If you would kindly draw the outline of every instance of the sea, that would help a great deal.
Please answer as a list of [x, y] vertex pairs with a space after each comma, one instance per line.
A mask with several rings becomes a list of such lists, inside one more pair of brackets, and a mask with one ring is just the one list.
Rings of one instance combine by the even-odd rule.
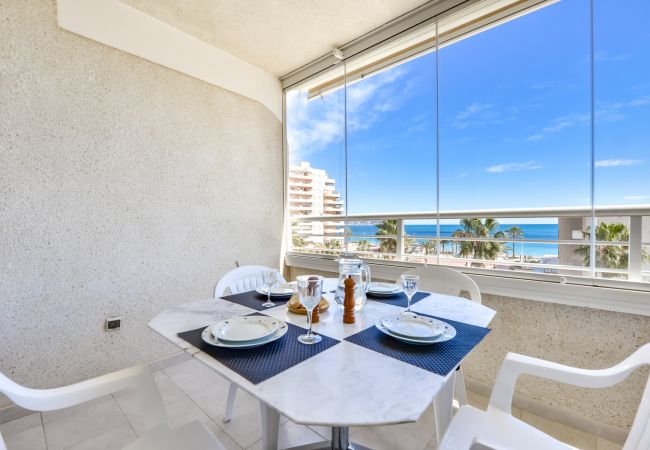
[[[522, 229], [523, 233], [522, 239], [515, 243], [515, 254], [538, 257], [550, 255], [558, 256], [558, 245], [551, 243], [534, 243], [526, 242], [526, 240], [558, 240], [558, 224], [500, 224], [496, 231], [504, 231], [515, 225]], [[349, 225], [348, 227], [353, 235], [349, 238], [351, 242], [359, 241], [366, 238], [372, 245], [377, 245], [379, 240], [375, 238], [377, 228], [373, 224], [363, 224], [361, 225]], [[422, 241], [436, 237], [437, 233], [435, 224], [405, 224], [405, 233], [409, 236], [413, 236], [416, 241]], [[442, 240], [451, 237], [455, 231], [463, 228], [458, 224], [440, 224], [440, 234]], [[512, 244], [507, 244], [508, 253], [512, 254]], [[448, 246], [447, 249], [452, 248]]]

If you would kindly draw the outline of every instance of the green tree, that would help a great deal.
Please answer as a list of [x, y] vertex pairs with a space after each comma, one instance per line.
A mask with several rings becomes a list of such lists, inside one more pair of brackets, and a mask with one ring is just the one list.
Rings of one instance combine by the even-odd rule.
[[[596, 267], [602, 268], [619, 269], [628, 269], [629, 255], [628, 247], [621, 245], [597, 245], [595, 250], [596, 260]], [[629, 231], [626, 225], [622, 223], [600, 223], [596, 228], [596, 241], [605, 242], [629, 242]], [[583, 257], [584, 266], [590, 266], [590, 261], [591, 253], [589, 244], [576, 248], [575, 253]], [[602, 273], [603, 278], [612, 278], [620, 276], [620, 274], [610, 273]], [[591, 238], [591, 232], [590, 227], [585, 231], [583, 231], [583, 236], [586, 240]], [[647, 262], [650, 258], [647, 252], [643, 251], [642, 259]]]
[[[469, 237], [466, 232], [460, 229], [456, 229], [452, 234], [452, 238], [462, 238]], [[453, 241], [454, 247], [454, 254], [458, 254], [461, 242], [457, 241]]]
[[[375, 225], [377, 230], [376, 232], [376, 236], [397, 236], [397, 220], [385, 220], [380, 223]], [[396, 238], [392, 237], [388, 238], [379, 239], [379, 248], [380, 252], [385, 253], [396, 253], [397, 247], [397, 243]]]
[[307, 243], [303, 236], [298, 236], [294, 235], [293, 237], [292, 235], [292, 243], [294, 248], [298, 248], [305, 247]]
[[524, 235], [524, 231], [519, 227], [515, 225], [505, 230], [505, 234], [511, 239], [513, 240], [512, 247], [512, 252], [513, 259], [516, 258], [515, 247], [516, 243], [513, 241], [523, 239]]
[[404, 253], [409, 253], [412, 251], [412, 247], [417, 244], [415, 240], [413, 238], [405, 237], [403, 239], [403, 249]]
[[422, 244], [424, 249], [425, 255], [434, 254], [436, 251], [437, 246], [436, 245], [436, 241], [432, 239], [427, 241]]
[[[497, 231], [499, 224], [494, 218], [486, 218], [484, 223], [480, 218], [473, 218], [469, 219], [461, 219], [460, 223], [463, 227], [464, 237], [485, 239], [492, 238], [501, 238], [506, 236], [503, 232]], [[478, 240], [476, 241], [462, 241], [460, 244], [460, 255], [464, 257], [472, 257], [473, 259], [494, 260], [499, 254], [503, 252], [503, 244], [500, 242]]]
[[448, 244], [452, 244], [453, 245], [452, 241], [448, 240], [441, 240], [441, 251], [443, 254], [446, 253], [446, 247]]
[[325, 247], [331, 251], [326, 252], [326, 253], [331, 254], [335, 254], [337, 253], [333, 250], [340, 250], [342, 246], [340, 240], [338, 239], [330, 239], [325, 241]]
[[357, 249], [360, 251], [368, 251], [370, 248], [370, 243], [367, 239], [363, 239], [357, 242]]

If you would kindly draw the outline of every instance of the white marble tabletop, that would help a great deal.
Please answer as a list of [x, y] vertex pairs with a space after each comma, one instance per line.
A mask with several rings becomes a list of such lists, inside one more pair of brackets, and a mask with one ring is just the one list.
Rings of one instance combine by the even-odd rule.
[[[320, 322], [314, 325], [314, 332], [338, 339], [342, 342], [257, 385], [253, 384], [208, 355], [177, 337], [177, 333], [211, 324], [232, 316], [250, 314], [256, 310], [224, 300], [211, 298], [178, 305], [163, 311], [148, 324], [151, 328], [251, 394], [297, 423], [334, 426], [357, 426], [391, 424], [416, 421], [432, 401], [447, 378], [346, 341], [342, 339], [372, 326], [379, 317], [392, 312], [399, 312], [402, 308], [372, 300], [356, 316], [356, 324], [342, 324], [342, 312], [337, 308], [330, 293], [326, 295], [331, 304], [330, 308], [320, 315]], [[495, 314], [494, 310], [462, 298], [435, 294], [431, 294], [411, 307], [414, 311], [480, 326], [487, 326]], [[289, 313], [285, 304], [261, 312], [306, 329], [306, 316]]]

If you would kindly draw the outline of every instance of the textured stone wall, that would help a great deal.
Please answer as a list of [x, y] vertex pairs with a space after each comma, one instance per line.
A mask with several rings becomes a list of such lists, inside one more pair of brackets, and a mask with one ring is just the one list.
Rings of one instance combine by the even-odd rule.
[[[148, 320], [167, 305], [211, 296], [217, 278], [238, 262], [278, 265], [282, 222], [282, 185], [281, 124], [263, 105], [57, 28], [55, 0], [0, 1], [0, 245], [0, 371], [25, 384], [40, 387], [60, 385], [167, 355], [177, 350], [146, 327]], [[105, 316], [122, 315], [122, 331], [107, 333], [102, 329]]]
[[[463, 363], [463, 370], [470, 383], [474, 381], [491, 388], [504, 358], [509, 351], [578, 367], [593, 369], [609, 367], [621, 361], [650, 340], [650, 318], [642, 316], [483, 294], [483, 304], [498, 311], [491, 324], [492, 331]], [[592, 427], [592, 432], [598, 432], [613, 439], [620, 437], [616, 430], [609, 430], [607, 426], [622, 430], [629, 429], [639, 404], [648, 374], [647, 370], [639, 369], [628, 379], [615, 387], [600, 389], [579, 388], [526, 376], [522, 377], [517, 385], [518, 406], [560, 421], [571, 415], [572, 425], [582, 428]], [[313, 271], [291, 266], [289, 273], [291, 279]], [[330, 273], [319, 273], [324, 276], [332, 277], [337, 275]]]

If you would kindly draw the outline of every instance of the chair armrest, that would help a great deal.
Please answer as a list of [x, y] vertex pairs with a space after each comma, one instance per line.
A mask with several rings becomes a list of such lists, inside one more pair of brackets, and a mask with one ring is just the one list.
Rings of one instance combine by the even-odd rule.
[[650, 344], [646, 344], [629, 357], [620, 363], [610, 368], [595, 370], [582, 369], [551, 362], [514, 353], [509, 353], [506, 357], [498, 374], [489, 402], [488, 408], [495, 408], [510, 414], [516, 381], [521, 374], [526, 374], [582, 387], [597, 388], [607, 387], [618, 383], [625, 379], [636, 368], [647, 363], [650, 358]]

